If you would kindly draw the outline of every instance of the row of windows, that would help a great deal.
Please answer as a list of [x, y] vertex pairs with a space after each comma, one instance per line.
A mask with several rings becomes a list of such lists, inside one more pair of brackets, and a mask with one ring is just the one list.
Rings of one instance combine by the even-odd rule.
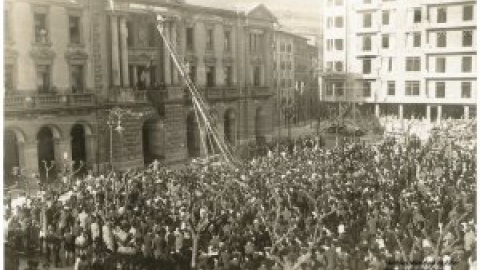
[[[186, 46], [187, 50], [193, 51], [195, 48], [195, 31], [193, 27], [187, 27], [186, 30]], [[215, 42], [215, 36], [214, 31], [211, 27], [206, 30], [206, 38], [205, 36], [206, 44], [206, 50], [214, 51], [215, 45], [214, 47]], [[224, 51], [229, 52], [232, 50], [232, 35], [231, 30], [224, 30], [223, 36], [224, 40], [223, 41]], [[250, 46], [252, 46], [252, 40], [252, 36], [250, 36]]]
[[[142, 90], [146, 88], [149, 83], [151, 85], [156, 84], [156, 80], [155, 76], [157, 67], [153, 66], [148, 67], [140, 65], [129, 65], [129, 76], [131, 86]], [[36, 65], [37, 75], [37, 91], [40, 93], [49, 93], [54, 91], [54, 87], [51, 81], [52, 75], [51, 65]], [[70, 73], [71, 93], [82, 93], [85, 89], [85, 73], [83, 65], [71, 65], [69, 69]], [[14, 79], [14, 67], [11, 65], [6, 65], [4, 73], [5, 81], [5, 88], [7, 92], [13, 91], [15, 86]], [[216, 85], [216, 70], [215, 66], [206, 66], [206, 85], [212, 87]], [[224, 85], [229, 86], [233, 86], [233, 68], [227, 65], [224, 69]], [[253, 70], [254, 85], [260, 85], [260, 68], [256, 66]], [[189, 75], [193, 82], [196, 82], [197, 76], [197, 66], [189, 65]]]
[[327, 61], [326, 63], [326, 67], [327, 71], [331, 71], [340, 72], [344, 71], [344, 62], [342, 61], [334, 61], [336, 62], [331, 61]]
[[[473, 12], [474, 8], [472, 4], [463, 6], [462, 21], [473, 21]], [[447, 17], [448, 19], [447, 11], [447, 7], [438, 7], [437, 10], [436, 23], [447, 23]], [[372, 28], [373, 12], [366, 12], [362, 14], [362, 24], [363, 28]], [[413, 11], [413, 23], [422, 23], [422, 8], [414, 8]], [[386, 10], [382, 10], [382, 25], [389, 25], [391, 20], [390, 17], [392, 11]]]
[[[52, 93], [56, 91], [55, 86], [53, 85], [51, 80], [52, 76], [51, 65], [36, 65], [36, 74], [37, 78], [36, 83], [38, 93], [44, 94], [45, 93]], [[85, 91], [85, 69], [83, 65], [70, 65], [69, 67], [70, 89], [71, 93], [81, 93]], [[15, 75], [16, 73], [13, 65], [5, 65], [4, 74], [4, 84], [6, 93], [12, 93], [15, 89]]]
[[335, 17], [328, 17], [327, 20], [327, 28], [334, 28], [332, 27], [339, 28], [343, 28], [344, 26], [344, 17], [342, 16], [337, 16]]
[[281, 42], [279, 46], [280, 50], [280, 52], [292, 52], [292, 45], [290, 44], [286, 44], [282, 42]]
[[293, 79], [282, 79], [277, 83], [276, 79], [275, 81], [274, 79], [274, 87], [283, 87], [281, 88], [288, 87], [293, 87], [294, 85]]
[[332, 5], [339, 6], [343, 6], [344, 4], [344, 0], [328, 0], [327, 5], [330, 6], [334, 6]]
[[[405, 96], [420, 96], [420, 81], [405, 81]], [[472, 82], [461, 82], [461, 98], [472, 98]], [[445, 94], [446, 84], [445, 82], [435, 82], [435, 98], [445, 98]], [[387, 81], [387, 95], [392, 96], [396, 96], [396, 85], [394, 81]]]
[[[206, 66], [206, 87], [216, 87], [216, 66], [210, 66]], [[233, 68], [230, 66], [226, 66], [224, 69], [224, 86], [233, 86]], [[253, 86], [261, 86], [261, 66], [254, 66], [252, 70]], [[193, 83], [197, 82], [197, 67], [193, 65], [189, 65], [188, 70], [188, 74]]]
[[[405, 71], [410, 72], [417, 72], [421, 71], [421, 57], [406, 57], [405, 67]], [[473, 56], [462, 56], [461, 61], [461, 72], [468, 73], [473, 71]], [[446, 72], [447, 61], [445, 57], [436, 57], [436, 66], [435, 71], [438, 73], [442, 73]], [[371, 74], [372, 70], [372, 59], [362, 59], [362, 74]], [[388, 71], [392, 71], [393, 65], [393, 58], [389, 57], [388, 60]], [[327, 68], [332, 64], [327, 63]], [[341, 71], [340, 69], [336, 71]]]
[[[447, 23], [448, 14], [447, 13], [447, 8], [445, 7], [439, 7], [435, 10], [437, 10], [436, 22], [439, 23]], [[463, 5], [462, 20], [465, 21], [472, 21], [473, 19], [473, 12], [474, 8], [473, 5], [465, 5], [464, 7]]]
[[[436, 47], [441, 48], [447, 47], [448, 41], [448, 36], [446, 31], [440, 31], [436, 33]], [[462, 47], [473, 47], [473, 30], [467, 30], [462, 32]], [[367, 35], [362, 37], [362, 51], [372, 51], [372, 40], [373, 36]], [[411, 34], [407, 34], [412, 36], [411, 43], [412, 47], [421, 47], [421, 32], [412, 32]], [[391, 44], [390, 40], [393, 35], [387, 34], [383, 34], [381, 37], [381, 46], [384, 50], [390, 48]], [[327, 40], [327, 50], [331, 50], [333, 44], [333, 40]], [[340, 46], [334, 46], [338, 50], [343, 50], [343, 40], [338, 40]], [[337, 42], [337, 40], [334, 41]]]
[[334, 49], [338, 51], [343, 51], [344, 49], [344, 40], [342, 39], [327, 39], [327, 51], [330, 51]]
[[[462, 56], [461, 61], [461, 72], [467, 73], [472, 72], [473, 64], [473, 57], [471, 56]], [[444, 73], [446, 72], [447, 62], [447, 58], [443, 57], [437, 57], [436, 60], [435, 68], [435, 72], [440, 73]]]
[[[280, 69], [283, 70], [291, 70], [292, 68], [292, 62], [285, 61], [281, 61], [280, 64]], [[277, 63], [273, 65], [275, 72], [277, 69], [278, 63]]]
[[[36, 43], [46, 44], [51, 42], [48, 24], [48, 13], [39, 11], [34, 13], [34, 31], [35, 35], [34, 39]], [[69, 15], [68, 20], [68, 29], [69, 43], [73, 45], [78, 45], [82, 43], [81, 19], [82, 21], [81, 15]], [[155, 24], [149, 24], [147, 32], [147, 46], [154, 47], [156, 42], [155, 38], [157, 37], [156, 28]], [[250, 48], [255, 51], [259, 49], [261, 46], [262, 35], [256, 34], [250, 34]], [[193, 50], [194, 46], [194, 31], [193, 27], [187, 27], [186, 32], [186, 42], [187, 48]], [[128, 30], [127, 40], [128, 46], [134, 46], [134, 42], [135, 30], [132, 22], [127, 22], [127, 32]], [[207, 29], [206, 38], [206, 46], [207, 50], [214, 50], [214, 33], [213, 29]], [[232, 43], [231, 30], [224, 30], [224, 47], [225, 51], [231, 51]], [[5, 11], [4, 15], [5, 29], [5, 36], [9, 41], [11, 38], [9, 20], [9, 12]]]
[[[328, 6], [330, 7], [334, 5], [337, 6], [343, 6], [344, 4], [344, 0], [328, 0], [327, 5]], [[372, 0], [363, 0], [363, 4], [371, 4], [372, 2]], [[393, 1], [395, 0], [382, 0], [385, 2]]]
[[[420, 96], [420, 81], [405, 81], [405, 85], [404, 92], [405, 96]], [[344, 88], [342, 82], [337, 84], [332, 84], [327, 86], [326, 91], [326, 96], [343, 96], [344, 92]], [[461, 82], [461, 98], [472, 98], [472, 82]], [[445, 98], [446, 82], [435, 82], [435, 98]], [[361, 87], [363, 97], [371, 97], [372, 91], [372, 84], [368, 81], [364, 81], [362, 89]], [[397, 94], [395, 81], [387, 81], [387, 96], [394, 96]]]
[[[34, 42], [36, 43], [45, 44], [51, 42], [48, 24], [48, 14], [45, 12], [41, 12], [39, 11], [34, 13]], [[82, 43], [81, 22], [81, 15], [68, 15], [68, 33], [69, 43], [73, 45], [78, 45]], [[11, 40], [11, 27], [9, 23], [10, 18], [9, 12], [5, 10], [4, 16], [5, 28], [5, 36], [7, 40]]]

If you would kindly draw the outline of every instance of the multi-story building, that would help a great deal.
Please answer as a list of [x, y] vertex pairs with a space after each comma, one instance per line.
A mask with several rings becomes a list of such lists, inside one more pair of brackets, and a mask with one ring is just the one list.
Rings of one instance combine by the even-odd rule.
[[[209, 151], [201, 141], [200, 136], [207, 136], [199, 130], [189, 94], [183, 80], [156, 29], [156, 14], [166, 17], [162, 30], [177, 52], [177, 58], [188, 67], [188, 73], [210, 105], [211, 113], [220, 135], [233, 145], [253, 139], [268, 136], [272, 129], [272, 59], [273, 25], [277, 20], [265, 6], [257, 5], [246, 8], [223, 9], [193, 5], [182, 1], [120, 0], [110, 1], [104, 0], [52, 1], [6, 0], [5, 7], [6, 38], [5, 45], [5, 174], [9, 175], [13, 167], [19, 167], [30, 172], [39, 172], [43, 180], [75, 162], [74, 168], [101, 171], [113, 164], [115, 168], [139, 167], [158, 159], [169, 163], [203, 155]], [[119, 107], [122, 113], [114, 116], [113, 111]]]
[[304, 121], [315, 118], [316, 110], [319, 106], [319, 100], [318, 96], [319, 92], [318, 75], [318, 67], [319, 55], [317, 46], [310, 44], [307, 38], [299, 36], [295, 39], [294, 48], [294, 52], [295, 66], [294, 64], [296, 99], [295, 97], [296, 109], [296, 118], [297, 122]]
[[284, 122], [287, 122], [285, 109], [290, 106], [294, 108], [290, 113], [293, 122], [304, 120], [312, 116], [312, 109], [318, 105], [314, 102], [318, 101], [318, 83], [316, 73], [316, 66], [318, 62], [318, 52], [317, 47], [309, 44], [307, 38], [282, 30], [275, 31], [274, 56], [274, 86], [276, 94], [276, 98], [277, 110], [275, 119], [279, 119]]
[[324, 7], [324, 64], [322, 100], [328, 102], [353, 102], [377, 115], [394, 114], [401, 118], [420, 117], [434, 121], [444, 118], [470, 117], [475, 114], [476, 104], [476, 17], [475, 11], [476, 1], [424, 0], [409, 1], [383, 0], [360, 0], [356, 1], [340, 0], [327, 0]]
[[298, 37], [291, 33], [280, 30], [275, 31], [274, 58], [274, 87], [276, 88], [278, 100], [282, 103], [288, 103], [290, 100], [293, 101], [295, 88], [295, 62], [294, 47], [295, 41]]

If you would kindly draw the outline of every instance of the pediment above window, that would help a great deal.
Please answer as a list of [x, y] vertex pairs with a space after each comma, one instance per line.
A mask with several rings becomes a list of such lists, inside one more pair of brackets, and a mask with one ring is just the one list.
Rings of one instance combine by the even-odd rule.
[[185, 62], [193, 63], [197, 63], [198, 59], [199, 58], [195, 55], [191, 54], [187, 54], [185, 57]]
[[45, 47], [35, 47], [30, 53], [31, 56], [35, 62], [52, 62], [56, 55], [54, 51], [52, 49]]
[[215, 64], [217, 59], [216, 58], [215, 56], [211, 55], [206, 55], [204, 58], [205, 63], [208, 64]]
[[88, 55], [82, 50], [77, 49], [75, 50], [70, 50], [65, 53], [65, 58], [66, 58], [68, 62], [84, 62], [88, 59]]
[[234, 61], [233, 57], [229, 56], [225, 56], [223, 59], [223, 63], [226, 64], [232, 64]]
[[153, 61], [155, 58], [154, 54], [140, 53], [133, 53], [129, 54], [129, 62], [133, 63], [142, 64], [147, 64]]

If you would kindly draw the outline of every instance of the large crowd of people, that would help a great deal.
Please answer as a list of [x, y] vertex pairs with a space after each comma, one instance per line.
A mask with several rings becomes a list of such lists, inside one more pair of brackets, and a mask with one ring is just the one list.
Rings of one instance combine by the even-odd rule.
[[60, 189], [44, 189], [38, 197], [28, 197], [20, 206], [10, 199], [5, 200], [8, 246], [40, 259], [42, 268], [74, 265], [75, 269], [247, 269], [251, 270], [280, 269], [344, 270], [385, 269], [475, 269], [475, 200], [476, 158], [475, 149], [455, 147], [448, 143], [407, 144], [388, 139], [374, 144], [344, 144], [340, 147], [328, 149], [321, 147], [321, 138], [307, 137], [293, 141], [284, 141], [260, 147], [261, 153], [240, 167], [214, 163], [189, 166], [182, 170], [168, 170], [155, 163], [145, 169], [95, 176], [91, 175], [64, 183]]

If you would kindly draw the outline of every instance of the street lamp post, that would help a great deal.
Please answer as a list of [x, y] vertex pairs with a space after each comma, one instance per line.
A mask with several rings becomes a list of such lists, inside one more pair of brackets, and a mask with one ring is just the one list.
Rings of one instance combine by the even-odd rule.
[[45, 169], [46, 177], [46, 181], [50, 182], [48, 181], [50, 180], [49, 178], [49, 174], [50, 170], [52, 170], [55, 165], [55, 161], [53, 159], [50, 163], [50, 166], [48, 166], [48, 162], [46, 160], [42, 160], [43, 162], [44, 167]]
[[108, 111], [108, 117], [107, 124], [109, 128], [109, 142], [110, 146], [109, 157], [110, 168], [113, 172], [114, 168], [113, 163], [113, 129], [119, 133], [120, 135], [125, 129], [122, 125], [122, 118], [125, 116], [132, 116], [138, 118], [143, 116], [143, 114], [141, 113], [136, 113], [129, 109], [124, 109], [119, 107], [115, 107], [109, 110]]

